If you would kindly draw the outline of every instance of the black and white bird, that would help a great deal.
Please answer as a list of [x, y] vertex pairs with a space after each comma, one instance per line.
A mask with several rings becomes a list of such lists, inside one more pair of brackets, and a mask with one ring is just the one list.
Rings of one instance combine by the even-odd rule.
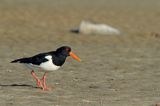
[[[25, 64], [26, 66], [32, 70], [31, 73], [31, 74], [36, 81], [38, 87], [40, 87], [44, 90], [49, 90], [49, 89], [46, 84], [46, 76], [48, 72], [52, 71], [57, 70], [64, 64], [67, 57], [70, 56], [74, 58], [75, 60], [80, 61], [82, 60], [72, 52], [70, 47], [68, 46], [63, 46], [59, 48], [55, 51], [52, 51], [44, 53], [42, 53], [32, 56], [33, 57], [22, 58], [11, 61], [11, 63], [16, 63], [16, 62]], [[42, 78], [43, 79], [39, 79], [36, 75], [34, 71], [36, 70], [43, 71], [45, 72]]]

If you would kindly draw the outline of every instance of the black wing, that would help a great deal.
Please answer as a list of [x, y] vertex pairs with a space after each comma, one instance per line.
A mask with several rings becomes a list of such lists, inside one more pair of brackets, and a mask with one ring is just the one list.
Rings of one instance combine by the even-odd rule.
[[15, 62], [24, 63], [31, 63], [35, 65], [39, 65], [43, 62], [45, 62], [49, 60], [44, 57], [51, 54], [47, 53], [41, 53], [32, 57], [24, 58], [17, 59], [10, 62], [13, 63], [17, 63]]

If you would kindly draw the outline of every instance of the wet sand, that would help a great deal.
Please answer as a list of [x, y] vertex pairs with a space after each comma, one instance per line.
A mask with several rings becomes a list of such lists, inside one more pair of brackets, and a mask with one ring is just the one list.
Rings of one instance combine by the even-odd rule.
[[[160, 103], [160, 32], [160, 9], [159, 11], [160, 1], [156, 0], [118, 0], [120, 1], [114, 0], [92, 0], [79, 1], [77, 0], [46, 0], [45, 2], [42, 0], [16, 0], [12, 1], [8, 0], [0, 0], [0, 7], [0, 69], [1, 67], [0, 76], [0, 106], [79, 106], [155, 106], [156, 103]], [[30, 74], [30, 70], [19, 64], [12, 64], [9, 62], [17, 58], [31, 56], [38, 53], [54, 50], [63, 45], [67, 45], [71, 46], [73, 50], [82, 60], [80, 63], [69, 57], [63, 67], [57, 71], [50, 73], [47, 79], [47, 84], [53, 87], [52, 91], [45, 92], [38, 88], [37, 88], [34, 80]], [[119, 29], [123, 33], [119, 36], [103, 35], [92, 35], [74, 34], [68, 31], [79, 25], [80, 21], [86, 19], [92, 20], [101, 23], [105, 23], [113, 26]], [[37, 72], [38, 76], [40, 77], [44, 74], [41, 72]]]

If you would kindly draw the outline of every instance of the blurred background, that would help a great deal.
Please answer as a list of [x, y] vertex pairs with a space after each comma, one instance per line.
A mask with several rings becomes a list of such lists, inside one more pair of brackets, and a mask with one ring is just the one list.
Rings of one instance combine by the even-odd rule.
[[[0, 0], [0, 69], [1, 67], [0, 76], [0, 105], [3, 106], [45, 106], [43, 105], [52, 106], [154, 106], [155, 104], [160, 102], [159, 98], [160, 94], [160, 64], [160, 23], [160, 0]], [[49, 74], [47, 82], [56, 87], [52, 91], [46, 92], [40, 92], [40, 89], [31, 87], [31, 85], [37, 86], [31, 78], [30, 71], [21, 65], [17, 64], [10, 64], [11, 61], [17, 58], [26, 57], [42, 52], [51, 51], [63, 45], [67, 45], [71, 46], [74, 52], [82, 59], [81, 63], [76, 62], [70, 58], [68, 58], [64, 66], [58, 71]], [[70, 30], [79, 26], [82, 20], [90, 20], [99, 23], [107, 24], [112, 26], [119, 30], [122, 34], [118, 35], [105, 35], [93, 34], [88, 35], [79, 33], [80, 34], [71, 33]], [[36, 73], [40, 76], [44, 73]], [[22, 86], [26, 84], [27, 86]]]

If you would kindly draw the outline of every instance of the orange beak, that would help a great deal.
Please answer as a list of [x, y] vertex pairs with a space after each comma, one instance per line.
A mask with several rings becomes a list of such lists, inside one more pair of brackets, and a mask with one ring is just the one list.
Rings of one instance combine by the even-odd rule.
[[80, 62], [82, 60], [72, 52], [70, 52], [69, 55], [76, 60]]

